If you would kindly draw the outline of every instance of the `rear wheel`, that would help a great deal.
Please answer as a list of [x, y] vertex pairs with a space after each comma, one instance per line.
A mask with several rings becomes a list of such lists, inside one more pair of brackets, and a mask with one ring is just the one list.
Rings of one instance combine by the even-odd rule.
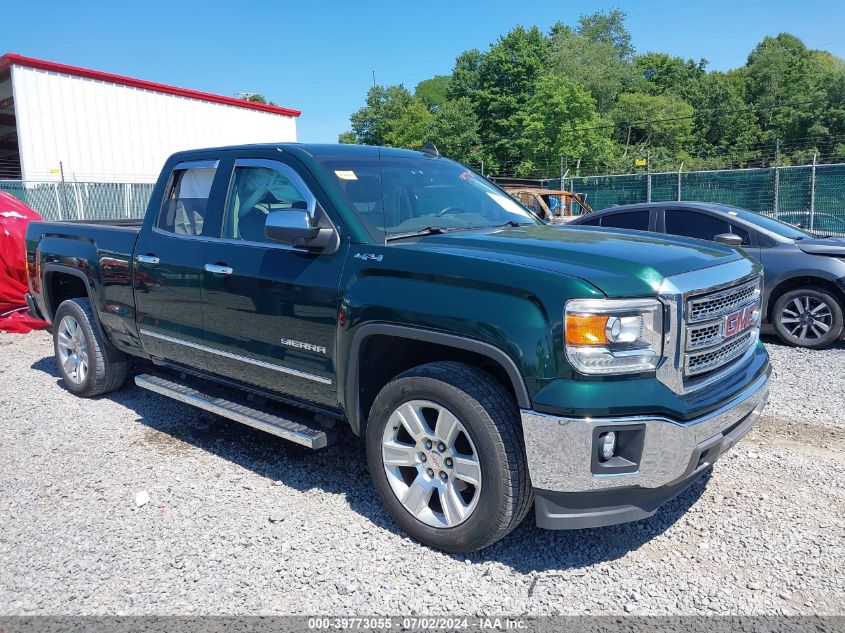
[[786, 293], [777, 299], [772, 310], [772, 322], [779, 337], [785, 342], [791, 345], [809, 348], [820, 348], [832, 344], [841, 336], [843, 328], [843, 316], [841, 304], [832, 294], [821, 288], [800, 288]]
[[61, 303], [53, 319], [54, 324], [53, 333], [55, 356], [60, 373], [68, 390], [79, 396], [89, 397], [116, 390], [121, 387], [125, 379], [127, 370], [127, 357], [105, 340], [96, 324], [94, 315], [87, 298], [73, 298]]
[[378, 494], [393, 519], [412, 537], [428, 545], [451, 552], [471, 552], [498, 541], [520, 523], [528, 511], [533, 497], [530, 485], [517, 407], [513, 399], [493, 378], [476, 368], [458, 362], [438, 362], [417, 367], [402, 374], [383, 388], [372, 407], [366, 433], [369, 468]]

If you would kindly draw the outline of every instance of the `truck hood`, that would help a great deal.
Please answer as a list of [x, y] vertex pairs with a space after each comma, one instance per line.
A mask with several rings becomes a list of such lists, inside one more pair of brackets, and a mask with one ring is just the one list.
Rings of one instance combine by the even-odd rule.
[[662, 280], [666, 277], [726, 263], [744, 257], [737, 249], [699, 240], [659, 236], [640, 232], [588, 227], [572, 227], [543, 225], [466, 231], [427, 236], [402, 245], [410, 248], [431, 250], [537, 268], [581, 278], [591, 283], [610, 297], [654, 296]]
[[803, 252], [811, 254], [837, 256], [845, 256], [845, 238], [841, 237], [828, 237], [824, 238], [803, 239], [795, 241], [796, 246]]

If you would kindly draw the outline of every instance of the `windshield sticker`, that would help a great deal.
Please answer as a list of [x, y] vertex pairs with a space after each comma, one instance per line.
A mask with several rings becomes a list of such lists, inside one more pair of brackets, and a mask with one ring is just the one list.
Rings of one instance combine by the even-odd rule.
[[505, 211], [517, 214], [521, 216], [526, 216], [526, 211], [519, 204], [509, 197], [493, 192], [486, 192], [489, 197], [502, 207]]
[[466, 168], [459, 176], [459, 178], [463, 180], [468, 181], [472, 180], [474, 176], [474, 174], [471, 170], [467, 169]]
[[357, 176], [354, 171], [350, 170], [336, 170], [334, 172], [339, 179], [346, 180], [357, 180]]

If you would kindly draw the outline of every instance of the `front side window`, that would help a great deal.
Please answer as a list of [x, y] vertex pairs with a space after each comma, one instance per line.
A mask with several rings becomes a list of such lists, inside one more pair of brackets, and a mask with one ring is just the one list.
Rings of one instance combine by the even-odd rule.
[[266, 242], [265, 225], [269, 214], [294, 210], [311, 211], [308, 200], [312, 198], [303, 184], [280, 164], [279, 167], [258, 165], [236, 165], [227, 204], [223, 232], [224, 238], [256, 242]]
[[202, 235], [208, 208], [208, 202], [217, 167], [212, 166], [183, 167], [177, 166], [172, 173], [156, 225], [158, 229], [178, 235], [193, 236]]
[[747, 246], [751, 244], [750, 232], [744, 228], [732, 223], [731, 222], [730, 227], [732, 233], [741, 237], [743, 246]]
[[328, 157], [322, 161], [323, 168], [357, 216], [377, 240], [434, 227], [450, 230], [497, 226], [513, 222], [521, 224], [538, 224], [540, 220], [511, 196], [474, 172], [451, 160], [439, 157], [392, 156], [376, 156]]
[[666, 210], [665, 215], [666, 232], [669, 234], [713, 241], [716, 235], [727, 233], [731, 233], [730, 224], [726, 221], [716, 217], [694, 211], [680, 210]]

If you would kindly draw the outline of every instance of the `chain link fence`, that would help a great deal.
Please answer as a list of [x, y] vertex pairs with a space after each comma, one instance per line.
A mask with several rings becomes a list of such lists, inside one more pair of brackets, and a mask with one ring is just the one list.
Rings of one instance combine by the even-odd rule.
[[0, 191], [6, 192], [16, 197], [35, 210], [47, 220], [100, 220], [141, 218], [145, 213], [148, 201], [154, 187], [153, 183], [40, 182], [13, 180], [0, 180]]
[[[564, 178], [561, 188], [585, 195], [587, 203], [597, 210], [612, 206], [645, 202], [696, 201], [726, 204], [769, 215], [822, 234], [845, 235], [845, 163], [711, 171], [645, 173]], [[548, 186], [560, 187], [561, 178], [547, 180]]]

